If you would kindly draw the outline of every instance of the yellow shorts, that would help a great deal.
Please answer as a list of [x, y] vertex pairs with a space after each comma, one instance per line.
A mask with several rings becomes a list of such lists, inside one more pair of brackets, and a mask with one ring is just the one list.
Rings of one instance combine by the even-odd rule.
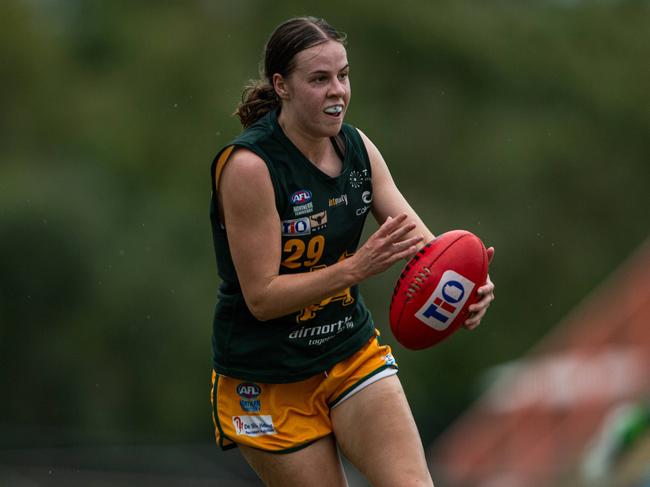
[[213, 371], [211, 398], [217, 443], [225, 450], [240, 444], [271, 452], [286, 453], [300, 449], [332, 432], [330, 410], [375, 381], [397, 373], [397, 365], [388, 345], [379, 345], [376, 335], [355, 354], [326, 371], [303, 381], [284, 384], [270, 384], [240, 380], [221, 375]]

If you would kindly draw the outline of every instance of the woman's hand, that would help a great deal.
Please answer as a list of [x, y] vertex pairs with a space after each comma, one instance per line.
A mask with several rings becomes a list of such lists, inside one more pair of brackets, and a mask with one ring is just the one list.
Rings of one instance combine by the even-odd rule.
[[407, 222], [407, 214], [401, 214], [394, 218], [388, 217], [375, 233], [371, 235], [363, 246], [359, 248], [352, 258], [354, 262], [354, 270], [359, 282], [373, 275], [379, 274], [387, 269], [395, 262], [402, 259], [410, 259], [418, 250], [417, 246], [424, 238], [420, 235], [407, 238], [408, 234], [416, 228], [416, 223]]
[[[480, 323], [488, 308], [495, 297], [494, 292], [495, 287], [488, 274], [486, 283], [477, 290], [478, 295], [482, 296], [480, 300], [469, 307], [470, 315], [464, 324], [465, 328], [472, 330], [476, 328]], [[494, 255], [494, 247], [487, 248], [488, 260], [488, 264], [492, 262]]]

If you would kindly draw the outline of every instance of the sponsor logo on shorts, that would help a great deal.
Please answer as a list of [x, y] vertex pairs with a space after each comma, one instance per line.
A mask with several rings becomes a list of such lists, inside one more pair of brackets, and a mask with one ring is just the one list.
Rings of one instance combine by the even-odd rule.
[[396, 365], [396, 361], [394, 357], [391, 353], [389, 353], [384, 356], [385, 364], [389, 366], [393, 366]]
[[328, 203], [329, 207], [335, 207], [348, 204], [348, 199], [347, 194], [343, 194], [341, 195], [333, 198], [329, 198]]
[[268, 415], [241, 415], [232, 417], [232, 422], [237, 435], [241, 435], [253, 437], [268, 435], [273, 435], [277, 434], [273, 424], [272, 416]]
[[303, 217], [298, 219], [282, 220], [282, 236], [301, 235], [307, 235], [311, 233], [310, 217]]
[[305, 204], [310, 202], [312, 198], [312, 194], [309, 190], [303, 189], [295, 192], [291, 195], [290, 200], [292, 204], [296, 205], [301, 204]]
[[254, 383], [240, 383], [236, 389], [237, 393], [240, 397], [240, 405], [243, 410], [247, 412], [259, 412], [261, 408], [261, 403], [258, 397], [261, 393], [261, 387]]
[[463, 276], [451, 270], [447, 270], [443, 274], [436, 288], [423, 306], [415, 314], [416, 318], [432, 328], [441, 331], [445, 330], [453, 321], [460, 312], [475, 286], [475, 283]]
[[256, 399], [257, 400], [250, 400], [240, 399], [240, 405], [243, 411], [253, 413], [259, 413], [261, 409], [261, 401]]
[[309, 223], [312, 231], [314, 231], [325, 228], [327, 225], [327, 211], [323, 211], [309, 216]]

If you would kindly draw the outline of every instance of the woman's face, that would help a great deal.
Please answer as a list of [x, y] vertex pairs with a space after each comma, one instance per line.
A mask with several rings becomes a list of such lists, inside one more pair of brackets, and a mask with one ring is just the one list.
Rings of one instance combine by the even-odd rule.
[[282, 100], [282, 111], [287, 119], [298, 124], [298, 129], [313, 137], [332, 137], [339, 133], [350, 100], [351, 90], [349, 80], [349, 67], [345, 48], [341, 43], [331, 40], [300, 52], [294, 58], [294, 70], [285, 78], [280, 77], [280, 83], [275, 85], [284, 89], [284, 93], [280, 93]]

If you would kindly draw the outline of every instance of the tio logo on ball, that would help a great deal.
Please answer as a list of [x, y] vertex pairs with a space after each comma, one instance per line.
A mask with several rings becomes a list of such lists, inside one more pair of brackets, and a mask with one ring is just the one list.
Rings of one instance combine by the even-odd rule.
[[453, 270], [447, 270], [443, 274], [437, 286], [433, 292], [422, 307], [416, 312], [415, 316], [426, 325], [439, 331], [445, 330], [454, 320], [471, 294], [476, 284]]

